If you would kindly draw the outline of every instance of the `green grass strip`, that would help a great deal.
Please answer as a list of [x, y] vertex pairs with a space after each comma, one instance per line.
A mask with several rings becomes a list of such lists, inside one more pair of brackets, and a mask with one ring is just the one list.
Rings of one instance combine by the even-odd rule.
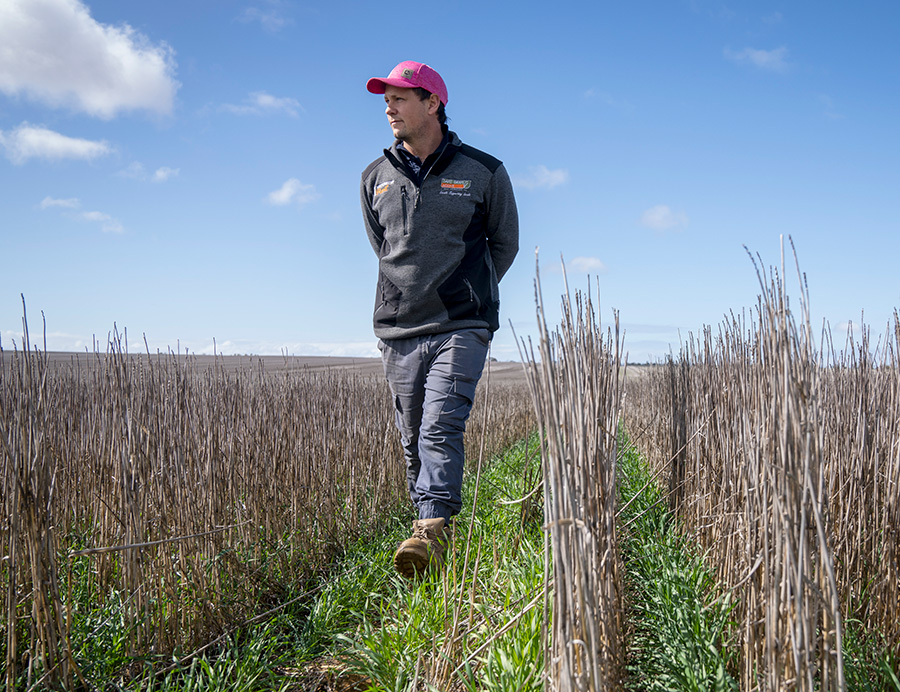
[[[702, 555], [678, 533], [663, 492], [640, 453], [623, 437], [619, 458], [621, 523], [624, 528], [621, 539], [626, 566], [630, 638], [627, 688], [632, 690], [669, 692], [711, 690], [716, 692], [739, 689], [732, 675], [738, 663], [738, 644], [729, 640], [729, 632], [737, 629], [730, 616], [736, 604], [724, 593], [704, 564]], [[900, 692], [900, 662], [882, 636], [867, 631], [861, 622], [845, 621], [844, 664], [847, 689], [853, 692]]]
[[395, 546], [411, 534], [412, 513], [390, 517], [346, 552], [312, 589], [315, 593], [261, 625], [253, 626], [164, 676], [146, 677], [129, 689], [165, 692], [196, 690], [228, 690], [347, 689], [396, 691], [425, 688], [535, 692], [543, 689], [544, 550], [539, 493], [524, 502], [518, 501], [533, 488], [539, 474], [539, 452], [535, 436], [491, 460], [481, 474], [477, 506], [473, 508], [475, 473], [470, 467], [463, 495], [468, 503], [456, 520], [454, 546], [444, 570], [412, 584], [396, 574], [391, 563]]
[[475, 475], [470, 473], [464, 495], [468, 503], [456, 520], [454, 545], [444, 570], [413, 584], [394, 575], [391, 561], [394, 546], [410, 534], [410, 524], [401, 525], [389, 536], [388, 544], [369, 556], [389, 576], [381, 590], [371, 592], [365, 607], [357, 613], [355, 630], [336, 638], [343, 648], [335, 651], [350, 674], [369, 681], [369, 690], [398, 692], [409, 689], [459, 687], [469, 690], [537, 691], [542, 689], [543, 659], [542, 642], [544, 570], [540, 514], [528, 503], [518, 502], [531, 488], [538, 471], [538, 452], [535, 440], [520, 444], [492, 461], [481, 475], [477, 506], [473, 509]]
[[662, 490], [639, 453], [623, 436], [619, 459], [621, 524], [624, 528], [621, 539], [626, 568], [629, 628], [630, 633], [627, 689], [649, 692], [711, 691], [722, 692], [739, 689], [730, 672], [735, 662], [733, 650], [726, 646], [733, 607], [726, 594], [720, 598], [719, 590], [711, 573], [704, 565], [702, 557], [676, 532]]

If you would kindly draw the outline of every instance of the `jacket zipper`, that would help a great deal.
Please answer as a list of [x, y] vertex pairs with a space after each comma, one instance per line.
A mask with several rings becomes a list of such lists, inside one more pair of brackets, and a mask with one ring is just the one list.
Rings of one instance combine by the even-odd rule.
[[471, 283], [468, 278], [463, 278], [463, 281], [469, 291], [470, 302], [475, 303], [477, 312], [480, 312], [481, 308], [481, 302], [473, 288]]
[[[401, 210], [403, 218], [403, 234], [408, 236], [408, 197], [409, 197], [406, 186], [402, 184], [401, 189]], [[418, 199], [418, 192], [417, 197]]]
[[[405, 185], [401, 185], [401, 210], [403, 215], [404, 235], [408, 235], [408, 208], [409, 194]], [[422, 178], [422, 186], [431, 172], [431, 171], [443, 155], [450, 143], [448, 140], [444, 145]], [[413, 183], [415, 191], [415, 197], [413, 203], [413, 209], [418, 210], [420, 203], [420, 186]], [[402, 170], [398, 163], [394, 163], [395, 168]], [[396, 160], [392, 155], [390, 159]], [[387, 149], [384, 153], [388, 154]]]
[[449, 141], [444, 144], [444, 145], [422, 178], [420, 186], [415, 186], [415, 194], [414, 209], [418, 210], [420, 201], [420, 189], [424, 184], [431, 171], [439, 160], [440, 160], [449, 143]]

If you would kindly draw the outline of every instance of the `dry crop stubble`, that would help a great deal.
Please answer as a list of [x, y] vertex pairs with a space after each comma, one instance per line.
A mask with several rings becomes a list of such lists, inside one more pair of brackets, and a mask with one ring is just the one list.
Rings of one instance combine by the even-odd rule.
[[527, 346], [525, 358], [541, 436], [545, 529], [548, 533], [545, 621], [550, 629], [545, 636], [546, 681], [550, 690], [622, 690], [624, 670], [622, 568], [616, 532], [616, 463], [618, 451], [618, 427], [621, 398], [621, 342], [616, 318], [615, 330], [602, 333], [590, 295], [576, 294], [574, 305], [567, 290], [563, 298], [563, 322], [553, 333], [546, 327], [538, 271], [536, 285], [539, 337], [539, 358]]
[[[207, 359], [171, 354], [128, 354], [124, 336], [115, 335], [106, 351], [52, 359], [39, 349], [0, 353], [0, 412], [6, 425], [0, 430], [3, 514], [0, 535], [4, 549], [0, 569], [6, 587], [1, 624], [9, 690], [24, 670], [32, 682], [41, 674], [65, 686], [84, 669], [108, 654], [97, 649], [107, 637], [125, 642], [119, 661], [123, 666], [130, 657], [160, 657], [190, 653], [304, 591], [304, 586], [350, 543], [378, 529], [381, 521], [408, 506], [402, 457], [384, 378], [342, 369], [292, 367], [290, 358], [273, 371], [263, 359]], [[466, 444], [470, 446], [486, 431], [486, 455], [525, 437], [534, 425], [523, 383], [513, 381], [492, 385], [490, 415], [482, 415], [478, 398]], [[127, 671], [95, 671], [127, 678]]]
[[643, 439], [634, 438], [670, 479], [680, 522], [708, 553], [720, 580], [738, 596], [742, 628], [734, 634], [742, 649], [741, 689], [843, 689], [842, 621], [860, 620], [870, 632], [881, 633], [896, 656], [900, 642], [898, 562], [897, 523], [900, 364], [897, 358], [898, 318], [878, 351], [863, 341], [835, 355], [827, 330], [817, 350], [808, 315], [808, 296], [803, 285], [799, 313], [793, 313], [780, 275], [760, 271], [762, 294], [752, 317], [730, 315], [715, 334], [708, 327], [699, 338], [691, 337], [675, 360], [651, 370], [648, 377], [628, 381], [628, 428], [642, 431]]

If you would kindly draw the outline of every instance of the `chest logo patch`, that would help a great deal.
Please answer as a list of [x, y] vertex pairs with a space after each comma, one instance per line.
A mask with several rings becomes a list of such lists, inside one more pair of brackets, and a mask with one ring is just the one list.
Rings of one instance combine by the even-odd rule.
[[469, 189], [471, 185], [471, 180], [441, 179], [441, 186], [442, 190], [456, 190], [460, 191]]
[[394, 182], [393, 179], [389, 181], [385, 182], [376, 186], [374, 192], [374, 196], [377, 196], [387, 191]]

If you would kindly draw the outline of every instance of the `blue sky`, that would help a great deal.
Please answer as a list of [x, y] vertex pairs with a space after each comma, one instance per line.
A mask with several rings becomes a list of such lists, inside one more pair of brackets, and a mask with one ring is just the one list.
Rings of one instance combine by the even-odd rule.
[[365, 82], [409, 58], [439, 70], [448, 86], [450, 126], [463, 140], [503, 160], [514, 182], [521, 223], [521, 254], [501, 285], [501, 328], [494, 340], [495, 357], [518, 359], [509, 321], [521, 338], [536, 335], [534, 299], [535, 251], [539, 246], [544, 299], [553, 322], [563, 287], [559, 261], [565, 258], [570, 288], [600, 290], [600, 319], [608, 325], [617, 309], [631, 361], [654, 359], [674, 350], [683, 338], [755, 304], [759, 288], [745, 245], [768, 265], [780, 264], [780, 236], [792, 236], [809, 285], [815, 329], [827, 319], [837, 342], [861, 316], [879, 334], [900, 302], [897, 262], [900, 246], [900, 4], [893, 2], [719, 2], [711, 0], [557, 3], [406, 4], [272, 0], [0, 0], [0, 336], [4, 350], [22, 343], [22, 293], [34, 342], [45, 315], [49, 349], [82, 351], [98, 339], [103, 350], [113, 325], [128, 332], [129, 350], [173, 350], [230, 353], [377, 356], [371, 322], [377, 263], [363, 232], [358, 199], [359, 173], [392, 141], [381, 98], [365, 91]]

